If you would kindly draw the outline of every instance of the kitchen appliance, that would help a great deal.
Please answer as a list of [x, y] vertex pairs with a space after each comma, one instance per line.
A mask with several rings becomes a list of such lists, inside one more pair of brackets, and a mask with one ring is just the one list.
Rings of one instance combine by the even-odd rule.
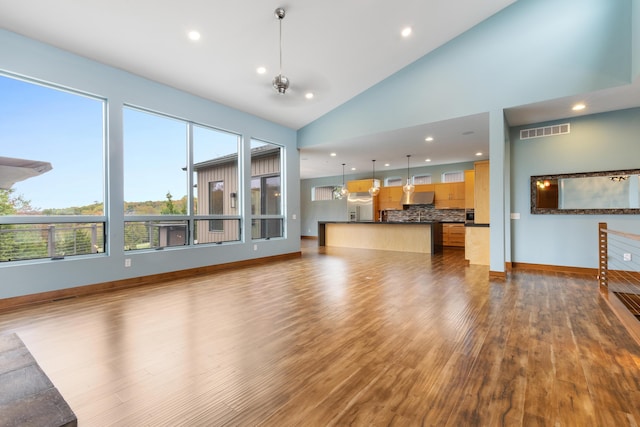
[[405, 192], [402, 197], [401, 202], [402, 206], [417, 205], [430, 205], [434, 204], [434, 198], [435, 192], [417, 192], [407, 193]]
[[472, 209], [467, 209], [465, 212], [465, 223], [470, 224], [474, 224], [475, 217], [474, 210]]
[[347, 209], [349, 221], [362, 222], [374, 222], [374, 204], [373, 197], [367, 192], [353, 192], [348, 195], [347, 202]]

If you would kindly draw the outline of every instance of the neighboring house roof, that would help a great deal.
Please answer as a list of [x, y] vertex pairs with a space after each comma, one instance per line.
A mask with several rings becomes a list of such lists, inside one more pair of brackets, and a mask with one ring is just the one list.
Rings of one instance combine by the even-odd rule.
[[[197, 171], [201, 169], [237, 162], [238, 155], [236, 152], [231, 154], [194, 164], [194, 170]], [[279, 153], [280, 147], [269, 144], [257, 147], [251, 149], [251, 158], [255, 159], [274, 155]]]
[[48, 162], [24, 159], [5, 157], [0, 157], [0, 189], [10, 189], [15, 183], [47, 172], [52, 170], [52, 165]]

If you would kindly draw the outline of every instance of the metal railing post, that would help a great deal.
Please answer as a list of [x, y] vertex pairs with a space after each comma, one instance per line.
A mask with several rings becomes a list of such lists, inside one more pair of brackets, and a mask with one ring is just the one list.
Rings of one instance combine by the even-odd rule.
[[599, 223], [598, 230], [599, 235], [598, 238], [598, 242], [599, 252], [598, 256], [599, 260], [598, 277], [599, 284], [601, 288], [608, 288], [608, 244], [607, 227], [607, 223]]

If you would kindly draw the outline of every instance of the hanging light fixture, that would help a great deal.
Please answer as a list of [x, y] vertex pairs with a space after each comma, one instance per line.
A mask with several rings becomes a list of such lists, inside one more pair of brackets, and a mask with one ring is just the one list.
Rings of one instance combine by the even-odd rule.
[[407, 155], [407, 181], [405, 185], [403, 187], [403, 192], [407, 194], [410, 194], [414, 192], [415, 188], [415, 187], [411, 182], [410, 174], [409, 169], [409, 160], [411, 156], [412, 155]]
[[343, 171], [342, 176], [342, 187], [340, 191], [340, 194], [342, 198], [346, 197], [349, 195], [349, 191], [346, 186], [345, 183], [344, 177], [345, 163], [343, 163], [342, 166]]
[[279, 39], [280, 43], [280, 71], [278, 75], [274, 78], [272, 83], [274, 88], [281, 94], [284, 95], [289, 86], [290, 83], [288, 78], [282, 74], [282, 21], [285, 16], [285, 9], [280, 7], [275, 10], [275, 16], [279, 19], [280, 35]]
[[375, 161], [377, 160], [372, 160], [373, 166], [373, 174], [372, 185], [369, 189], [368, 191], [371, 196], [376, 196], [379, 194], [380, 190], [379, 186], [376, 186], [375, 177]]

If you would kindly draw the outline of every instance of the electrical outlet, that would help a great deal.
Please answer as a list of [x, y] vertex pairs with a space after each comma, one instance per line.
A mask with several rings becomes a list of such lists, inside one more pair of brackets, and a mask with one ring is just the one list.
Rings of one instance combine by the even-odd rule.
[[632, 260], [632, 256], [631, 253], [624, 253], [623, 256], [623, 261], [630, 261]]
[[130, 258], [126, 258], [124, 262], [124, 266], [128, 268], [129, 267], [131, 267], [132, 263], [131, 265], [131, 260]]
[[256, 251], [258, 250], [258, 245], [256, 244], [253, 245], [253, 250]]

